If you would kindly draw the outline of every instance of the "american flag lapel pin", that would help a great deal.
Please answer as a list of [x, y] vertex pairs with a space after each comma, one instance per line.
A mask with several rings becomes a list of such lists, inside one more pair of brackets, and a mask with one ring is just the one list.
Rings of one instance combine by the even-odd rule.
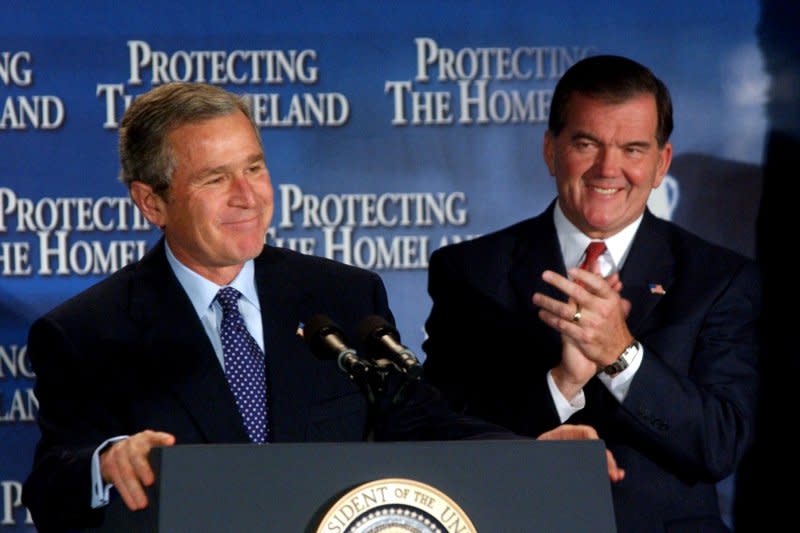
[[662, 295], [666, 294], [666, 292], [662, 285], [660, 284], [651, 283], [650, 285], [649, 283], [649, 290], [651, 294]]
[[302, 338], [304, 337], [304, 324], [302, 321], [298, 323], [297, 328], [295, 333], [297, 337]]

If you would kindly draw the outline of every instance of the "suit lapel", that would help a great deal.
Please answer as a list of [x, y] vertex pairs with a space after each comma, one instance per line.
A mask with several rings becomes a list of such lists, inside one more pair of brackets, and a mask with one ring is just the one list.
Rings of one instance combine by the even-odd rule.
[[620, 275], [623, 283], [622, 295], [631, 301], [632, 306], [628, 321], [628, 326], [634, 336], [638, 334], [645, 319], [650, 315], [672, 285], [674, 280], [675, 261], [668, 238], [661, 229], [662, 225], [650, 212], [646, 211]]
[[162, 239], [140, 262], [131, 282], [130, 312], [133, 320], [141, 325], [143, 345], [150, 347], [149, 353], [142, 354], [143, 360], [156, 380], [161, 380], [173, 393], [208, 442], [248, 442], [247, 436], [232, 395], [208, 337], [189, 299], [168, 264]]
[[304, 273], [291, 268], [282, 251], [266, 245], [264, 251], [255, 261], [255, 278], [261, 309], [268, 379], [268, 393], [270, 397], [270, 417], [272, 440], [298, 440], [303, 436], [290, 433], [288, 429], [297, 426], [296, 420], [307, 418], [301, 410], [310, 403], [309, 397], [313, 392], [313, 372], [317, 361], [308, 356], [304, 341], [296, 335], [299, 322], [309, 318], [308, 302], [309, 298], [301, 278]]
[[268, 359], [270, 382], [276, 386], [281, 385], [278, 376], [282, 376], [291, 364], [291, 359], [280, 355], [294, 352], [299, 341], [296, 332], [301, 317], [297, 309], [303, 291], [293, 283], [286, 266], [274, 249], [266, 246], [264, 253], [255, 262], [255, 275], [261, 310], [265, 349], [268, 353]]
[[544, 212], [519, 227], [519, 233], [512, 256], [512, 262], [509, 273], [510, 281], [519, 304], [529, 310], [538, 311], [537, 307], [533, 304], [531, 298], [534, 293], [538, 292], [560, 300], [565, 298], [562, 293], [542, 280], [541, 275], [544, 270], [552, 270], [566, 276], [566, 269], [559, 247], [558, 240], [553, 220], [553, 211], [555, 203], [553, 202]]

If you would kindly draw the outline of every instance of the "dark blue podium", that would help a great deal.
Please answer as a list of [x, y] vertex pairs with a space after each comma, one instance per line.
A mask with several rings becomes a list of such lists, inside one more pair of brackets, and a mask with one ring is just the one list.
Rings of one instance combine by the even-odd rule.
[[[344, 518], [358, 511], [369, 511], [374, 501], [358, 497], [342, 502], [341, 498], [361, 485], [377, 480], [394, 479], [412, 480], [439, 490], [440, 496], [421, 495], [416, 498], [426, 505], [448, 499], [465, 513], [477, 532], [486, 533], [508, 532], [563, 533], [612, 533], [616, 531], [603, 441], [523, 441], [505, 440], [501, 441], [318, 443], [251, 445], [186, 445], [154, 450], [152, 460], [157, 473], [157, 483], [149, 489], [150, 507], [136, 513], [128, 511], [118, 497], [107, 510], [103, 527], [94, 531], [135, 533], [140, 532], [201, 533], [216, 532], [345, 533], [368, 530], [344, 525]], [[337, 502], [344, 505], [340, 516], [330, 516]], [[455, 523], [452, 531], [471, 531], [459, 523]], [[327, 514], [330, 518], [328, 526], [320, 523]], [[431, 514], [438, 512], [430, 505]]]

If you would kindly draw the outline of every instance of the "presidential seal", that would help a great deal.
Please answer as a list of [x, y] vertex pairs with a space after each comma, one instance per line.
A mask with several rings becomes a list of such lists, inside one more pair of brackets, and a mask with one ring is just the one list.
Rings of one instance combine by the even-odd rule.
[[471, 521], [459, 506], [445, 494], [435, 488], [417, 481], [397, 478], [388, 478], [365, 483], [355, 488], [337, 500], [321, 521], [315, 533], [478, 533]]

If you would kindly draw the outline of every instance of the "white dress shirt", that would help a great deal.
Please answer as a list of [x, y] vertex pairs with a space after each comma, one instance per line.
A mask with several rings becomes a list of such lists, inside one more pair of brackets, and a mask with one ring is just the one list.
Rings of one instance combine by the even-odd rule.
[[[568, 220], [556, 201], [554, 212], [554, 221], [561, 253], [567, 268], [578, 267], [583, 261], [586, 248], [592, 239], [583, 233]], [[605, 277], [621, 270], [637, 230], [643, 218], [643, 215], [614, 235], [605, 239], [606, 250], [598, 259], [601, 274]], [[638, 354], [634, 355], [633, 361], [626, 369], [612, 377], [604, 373], [597, 374], [600, 380], [621, 403], [626, 396], [633, 378], [640, 367], [644, 356], [644, 350], [640, 349]], [[585, 396], [582, 390], [570, 401], [563, 396], [552, 378], [552, 370], [546, 375], [550, 392], [562, 423], [575, 413], [585, 407]]]

